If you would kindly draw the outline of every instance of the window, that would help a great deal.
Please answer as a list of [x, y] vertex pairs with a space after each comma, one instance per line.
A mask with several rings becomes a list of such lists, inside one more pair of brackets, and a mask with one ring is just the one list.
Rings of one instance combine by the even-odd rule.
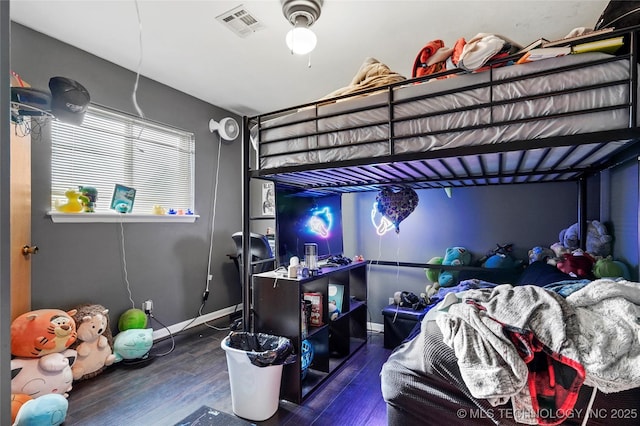
[[76, 126], [52, 120], [51, 205], [54, 212], [56, 200], [64, 203], [66, 190], [83, 186], [93, 186], [99, 191], [95, 209], [97, 213], [110, 211], [111, 198], [116, 184], [133, 187], [136, 191], [132, 214], [151, 214], [156, 204], [168, 209], [183, 210], [194, 209], [194, 185], [195, 139], [193, 133], [146, 120], [130, 115], [91, 105], [86, 112], [82, 125]]

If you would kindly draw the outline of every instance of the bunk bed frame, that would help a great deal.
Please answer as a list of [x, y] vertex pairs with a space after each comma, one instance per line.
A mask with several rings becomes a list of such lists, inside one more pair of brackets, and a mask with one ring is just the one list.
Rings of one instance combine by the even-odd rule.
[[[638, 125], [638, 36], [640, 25], [581, 40], [580, 43], [621, 36], [625, 39], [624, 52], [615, 55], [603, 55], [584, 63], [573, 63], [496, 80], [494, 74], [508, 67], [501, 67], [510, 61], [516, 61], [522, 55], [513, 55], [487, 64], [488, 70], [480, 72], [485, 80], [473, 84], [471, 90], [489, 90], [488, 100], [472, 105], [457, 106], [438, 112], [415, 113], [398, 117], [396, 111], [408, 102], [427, 101], [454, 93], [457, 89], [406, 97], [398, 96], [406, 87], [459, 74], [469, 74], [461, 70], [443, 72], [330, 99], [326, 99], [243, 119], [243, 233], [246, 240], [243, 245], [247, 252], [250, 218], [250, 180], [256, 178], [273, 181], [283, 189], [297, 192], [302, 196], [368, 191], [378, 191], [384, 187], [422, 189], [567, 181], [578, 182], [578, 220], [582, 242], [586, 240], [586, 177], [636, 158], [640, 152], [640, 129]], [[479, 131], [507, 126], [525, 127], [550, 120], [572, 118], [580, 115], [614, 112], [624, 114], [624, 123], [613, 128], [582, 133], [572, 133], [527, 139], [513, 139], [505, 142], [398, 153], [397, 145], [408, 135], [396, 135], [395, 128], [405, 122], [435, 119], [454, 112], [470, 114], [479, 112], [490, 115], [488, 121], [480, 124], [468, 124], [454, 131]], [[536, 77], [553, 78], [580, 68], [605, 65], [623, 60], [628, 68], [626, 78], [585, 84], [579, 87], [496, 100], [493, 93], [502, 85], [519, 82]], [[582, 110], [561, 111], [501, 120], [494, 117], [493, 109], [514, 107], [518, 103], [533, 102], [575, 93], [606, 89], [615, 86], [624, 88], [619, 100], [608, 105]], [[385, 146], [372, 155], [308, 163], [303, 159], [294, 164], [286, 161], [269, 166], [269, 157], [278, 157], [268, 146], [284, 147], [280, 155], [295, 156], [302, 153], [315, 153], [317, 158], [335, 148], [332, 144], [320, 144], [318, 139], [342, 132], [376, 131], [381, 128], [385, 130], [383, 137], [370, 137], [363, 141], [348, 139], [348, 148], [366, 149], [370, 145]], [[366, 114], [368, 110], [383, 111], [384, 117], [328, 130], [323, 124], [352, 113]], [[250, 328], [250, 270], [244, 267], [243, 314], [245, 329]], [[263, 141], [262, 136], [266, 131], [294, 125], [288, 136]], [[452, 129], [437, 129], [409, 136], [439, 138]], [[373, 94], [378, 100], [371, 105], [356, 101]], [[311, 140], [308, 147], [300, 148], [299, 139]], [[258, 156], [253, 162], [250, 157], [252, 144]], [[333, 104], [341, 107], [323, 112], [323, 108]], [[356, 100], [352, 109], [343, 107], [352, 99]], [[297, 119], [296, 112], [305, 113]]]
[[[624, 50], [614, 55], [596, 54], [586, 62], [562, 64], [548, 70], [532, 67], [534, 73], [497, 78], [506, 62], [518, 60], [518, 55], [487, 63], [488, 69], [480, 73], [483, 80], [472, 84], [471, 90], [488, 90], [488, 100], [472, 105], [456, 105], [439, 112], [428, 111], [397, 114], [408, 102], [430, 102], [455, 93], [457, 89], [408, 96], [402, 92], [409, 86], [430, 85], [428, 81], [465, 73], [461, 71], [449, 71], [403, 82], [243, 119], [243, 185], [242, 189], [243, 233], [243, 257], [249, 256], [250, 214], [250, 181], [254, 178], [272, 181], [281, 188], [305, 196], [405, 188], [422, 189], [572, 181], [577, 182], [578, 192], [577, 210], [580, 241], [586, 241], [587, 178], [631, 160], [636, 160], [640, 154], [640, 128], [638, 124], [638, 36], [640, 25], [580, 41], [585, 42], [620, 36], [625, 40]], [[461, 383], [436, 377], [419, 377], [410, 371], [400, 374], [382, 386], [398, 386], [398, 393], [406, 392], [411, 406], [396, 406], [388, 401], [388, 424], [421, 424], [424, 412], [413, 418], [410, 412], [419, 399], [419, 409], [440, 409], [442, 417], [462, 404], [470, 409], [491, 409], [471, 397]], [[400, 147], [407, 138], [445, 138], [451, 130], [471, 133], [513, 127], [523, 128], [580, 116], [601, 117], [617, 113], [618, 122], [585, 132], [579, 124], [573, 131], [519, 138], [511, 136], [507, 141], [493, 140], [486, 144], [408, 150]], [[532, 78], [549, 76], [553, 78], [587, 67], [605, 66], [614, 63], [625, 63], [625, 77], [604, 81], [583, 83], [578, 87], [521, 95], [506, 100], [497, 95], [501, 85], [520, 82]], [[494, 115], [495, 111], [579, 92], [595, 93], [612, 89], [616, 94], [612, 103], [575, 110], [543, 112], [513, 118]], [[421, 130], [409, 135], [395, 130], [404, 124], [439, 119], [451, 113], [490, 115], [483, 123], [467, 123], [456, 129]], [[243, 324], [245, 331], [252, 331], [251, 278], [249, 267], [243, 266]], [[628, 392], [602, 401], [593, 407], [607, 406], [618, 407], [635, 406], [638, 392]], [[368, 110], [383, 114], [364, 122], [343, 119], [348, 114], [368, 114]], [[441, 340], [432, 346], [454, 369], [455, 362]], [[335, 150], [345, 146], [353, 152], [363, 150], [354, 156], [341, 155]], [[275, 131], [279, 136], [263, 139], [263, 135]], [[364, 141], [350, 135], [368, 133]], [[333, 121], [347, 125], [326, 126]], [[366, 149], [376, 145], [373, 155]], [[258, 155], [252, 159], [252, 145]], [[436, 332], [427, 338], [438, 340]], [[375, 102], [361, 101], [370, 96]], [[601, 122], [609, 123], [607, 118], [600, 118]], [[342, 132], [348, 136], [335, 136]]]

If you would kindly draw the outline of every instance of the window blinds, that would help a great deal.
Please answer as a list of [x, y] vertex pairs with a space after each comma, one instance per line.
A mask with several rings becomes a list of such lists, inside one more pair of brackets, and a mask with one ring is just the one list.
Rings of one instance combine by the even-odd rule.
[[76, 189], [80, 186], [92, 186], [98, 189], [97, 212], [109, 211], [115, 183], [137, 189], [132, 213], [150, 214], [154, 205], [160, 205], [167, 209], [194, 209], [194, 185], [195, 139], [193, 133], [163, 125], [126, 114], [91, 105], [85, 115], [82, 126], [76, 126], [52, 120], [51, 204], [53, 210], [56, 200], [64, 201], [66, 189]]

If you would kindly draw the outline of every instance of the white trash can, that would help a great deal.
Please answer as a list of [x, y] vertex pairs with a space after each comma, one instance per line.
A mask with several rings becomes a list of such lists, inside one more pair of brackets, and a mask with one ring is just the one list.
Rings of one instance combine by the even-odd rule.
[[222, 349], [226, 352], [226, 356], [230, 382], [233, 412], [238, 416], [252, 421], [263, 421], [274, 415], [278, 409], [283, 364], [260, 367], [252, 364], [248, 356], [249, 352], [231, 347], [228, 336], [220, 342]]

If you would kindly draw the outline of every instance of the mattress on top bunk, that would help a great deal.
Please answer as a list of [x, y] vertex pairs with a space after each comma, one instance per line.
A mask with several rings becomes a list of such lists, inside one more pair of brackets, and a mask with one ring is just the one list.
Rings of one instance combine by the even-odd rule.
[[[585, 63], [610, 56], [603, 53], [584, 53], [494, 69], [492, 77], [490, 72], [475, 73], [418, 84], [407, 84], [394, 89], [394, 125], [395, 151], [390, 153], [388, 92], [384, 89], [373, 94], [310, 107], [263, 122], [258, 136], [256, 129], [252, 129], [252, 138], [260, 141], [260, 168], [265, 169], [300, 164], [319, 163], [483, 144], [499, 143], [626, 128], [628, 124], [628, 109], [624, 107], [605, 111], [579, 113], [589, 109], [626, 104], [628, 100], [628, 88], [625, 83], [520, 101], [522, 96], [543, 95], [560, 90], [578, 89], [583, 86], [629, 79], [628, 60], [621, 60], [564, 71], [548, 76], [539, 76], [481, 88], [471, 87], [491, 81], [531, 74], [564, 66]], [[490, 127], [476, 128], [475, 126], [528, 118], [540, 118], [522, 123], [500, 124]], [[551, 115], [575, 111], [577, 114], [560, 117]], [[411, 100], [424, 95], [438, 95], [430, 98]], [[447, 111], [470, 106], [475, 108], [451, 112]], [[305, 119], [312, 118], [317, 115], [317, 120], [299, 122]], [[432, 114], [427, 117], [415, 118], [420, 114]]]

